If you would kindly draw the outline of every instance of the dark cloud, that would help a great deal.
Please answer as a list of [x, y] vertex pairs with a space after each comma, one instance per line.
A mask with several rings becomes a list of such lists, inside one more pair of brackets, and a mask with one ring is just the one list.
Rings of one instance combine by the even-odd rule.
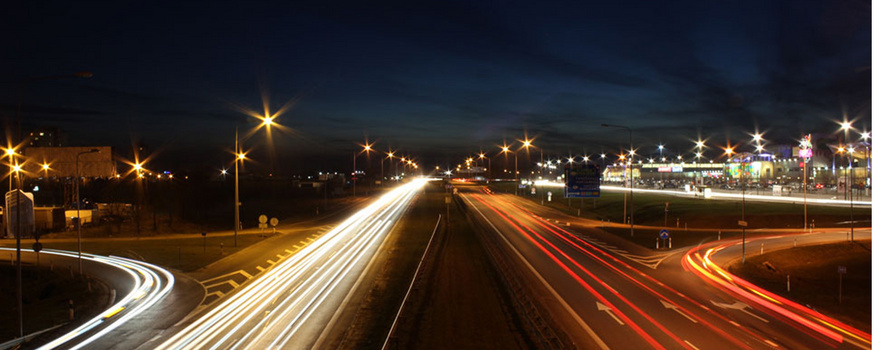
[[458, 1], [294, 2], [210, 3], [152, 3], [32, 2], [12, 4], [8, 11], [21, 14], [0, 24], [5, 49], [0, 61], [0, 116], [12, 119], [22, 77], [60, 74], [87, 69], [96, 74], [89, 80], [42, 81], [27, 86], [24, 109], [28, 125], [66, 128], [73, 143], [130, 143], [131, 134], [165, 148], [164, 155], [222, 154], [236, 128], [252, 128], [257, 122], [242, 111], [261, 112], [264, 98], [273, 111], [288, 103], [289, 108], [278, 120], [290, 129], [276, 134], [270, 147], [260, 133], [246, 141], [252, 146], [302, 158], [310, 152], [324, 156], [347, 154], [367, 137], [379, 144], [444, 160], [519, 139], [528, 131], [543, 151], [556, 154], [620, 148], [625, 142], [624, 131], [600, 128], [602, 122], [634, 127], [635, 143], [648, 150], [661, 141], [681, 150], [699, 136], [718, 142], [743, 139], [758, 126], [773, 143], [790, 143], [802, 133], [833, 128], [833, 120], [845, 116], [858, 120], [859, 128], [870, 128], [871, 66], [871, 2], [854, 0], [831, 3], [768, 0], [740, 2], [652, 1], [614, 2], [508, 2], [497, 4]]

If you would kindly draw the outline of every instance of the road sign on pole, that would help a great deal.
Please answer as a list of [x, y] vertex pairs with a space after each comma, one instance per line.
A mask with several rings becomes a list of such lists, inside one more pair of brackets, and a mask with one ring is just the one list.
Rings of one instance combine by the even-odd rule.
[[594, 164], [567, 164], [565, 167], [565, 186], [564, 190], [566, 198], [595, 198], [600, 197], [600, 168]]
[[659, 233], [659, 237], [662, 239], [667, 239], [670, 237], [669, 232], [668, 230], [664, 229], [662, 229]]

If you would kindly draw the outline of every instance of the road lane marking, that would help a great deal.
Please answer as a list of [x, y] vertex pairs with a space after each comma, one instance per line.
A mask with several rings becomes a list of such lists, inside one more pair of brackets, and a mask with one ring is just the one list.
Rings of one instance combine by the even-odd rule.
[[699, 350], [699, 348], [695, 346], [687, 340], [684, 340], [685, 343], [692, 348], [696, 350]]
[[677, 306], [664, 300], [659, 300], [666, 309], [671, 309], [673, 310], [681, 315], [694, 323], [698, 323], [698, 321], [694, 319], [680, 310]]
[[261, 272], [265, 271], [266, 269], [262, 267], [259, 265], [255, 267]]
[[624, 325], [624, 322], [621, 320], [613, 313], [611, 308], [605, 305], [600, 302], [596, 302], [596, 306], [599, 311], [603, 311], [607, 313], [610, 316], [620, 325]]
[[214, 291], [216, 292], [212, 292], [205, 295], [205, 297], [214, 296], [212, 295], [219, 297], [217, 298], [221, 298], [225, 295], [223, 292], [219, 291]]
[[247, 279], [251, 279], [253, 277], [247, 273], [243, 270], [238, 270], [233, 272], [222, 275], [208, 279], [200, 281], [200, 282], [204, 284], [224, 278], [232, 276], [236, 274], [241, 274], [247, 278]]
[[769, 323], [769, 321], [747, 310], [750, 306], [737, 300], [734, 304], [721, 303], [711, 300], [711, 303], [716, 306], [725, 309], [732, 309], [740, 311], [745, 313], [765, 323]]
[[478, 207], [465, 196], [462, 196], [463, 200], [472, 208], [477, 211], [480, 215], [498, 235], [520, 260], [541, 283], [553, 296], [571, 316], [584, 330], [597, 345], [602, 349], [610, 349], [606, 344], [597, 334], [571, 307], [533, 266], [521, 253], [482, 212]]

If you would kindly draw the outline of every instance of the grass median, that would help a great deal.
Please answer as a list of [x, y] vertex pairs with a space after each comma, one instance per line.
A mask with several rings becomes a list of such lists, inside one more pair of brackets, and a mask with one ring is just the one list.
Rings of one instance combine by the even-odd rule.
[[[737, 262], [728, 267], [728, 271], [768, 290], [824, 313], [866, 332], [871, 332], [872, 280], [871, 240], [866, 241], [846, 242], [826, 245], [804, 246], [757, 255], [751, 255], [744, 264]], [[844, 266], [846, 274], [839, 274], [838, 266]]]
[[[143, 261], [184, 272], [190, 272], [206, 266], [227, 256], [259, 242], [269, 237], [256, 234], [238, 235], [236, 248], [233, 236], [206, 235], [208, 237], [186, 238], [175, 238], [171, 236], [156, 238], [132, 239], [105, 239], [90, 241], [83, 241], [82, 246], [83, 252], [107, 256], [111, 255], [125, 257]], [[59, 242], [43, 243], [45, 249], [54, 249], [72, 251], [78, 251], [76, 241], [66, 242]]]

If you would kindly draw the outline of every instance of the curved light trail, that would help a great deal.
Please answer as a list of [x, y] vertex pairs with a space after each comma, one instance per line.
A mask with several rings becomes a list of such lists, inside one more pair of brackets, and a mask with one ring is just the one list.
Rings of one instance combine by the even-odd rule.
[[[128, 294], [95, 317], [87, 321], [78, 327], [42, 346], [38, 349], [52, 349], [63, 346], [68, 349], [77, 349], [84, 348], [102, 337], [109, 335], [114, 330], [148, 309], [159, 301], [171, 291], [175, 282], [174, 276], [169, 271], [154, 265], [143, 262], [120, 257], [92, 255], [83, 253], [82, 259], [119, 269], [130, 276], [133, 286]], [[76, 259], [79, 255], [75, 252], [46, 249], [39, 253]], [[10, 248], [0, 248], [3, 251], [16, 251]]]
[[309, 347], [315, 339], [313, 335], [301, 335], [301, 329], [310, 325], [314, 315], [321, 316], [317, 324], [336, 311], [335, 303], [349, 292], [352, 283], [401, 215], [427, 180], [417, 179], [386, 194], [295, 254], [268, 270], [259, 278], [243, 288], [175, 334], [161, 345], [158, 349], [215, 349]]
[[[739, 240], [719, 241], [694, 248], [685, 253], [682, 260], [684, 268], [694, 273], [710, 284], [748, 301], [762, 310], [791, 321], [795, 327], [827, 343], [832, 342], [838, 344], [847, 342], [862, 348], [871, 348], [872, 335], [867, 333], [773, 293], [763, 289], [728, 272], [713, 262], [713, 256], [729, 247], [740, 245]], [[758, 239], [772, 239], [780, 236], [771, 236]], [[748, 244], [756, 240], [748, 240]]]

